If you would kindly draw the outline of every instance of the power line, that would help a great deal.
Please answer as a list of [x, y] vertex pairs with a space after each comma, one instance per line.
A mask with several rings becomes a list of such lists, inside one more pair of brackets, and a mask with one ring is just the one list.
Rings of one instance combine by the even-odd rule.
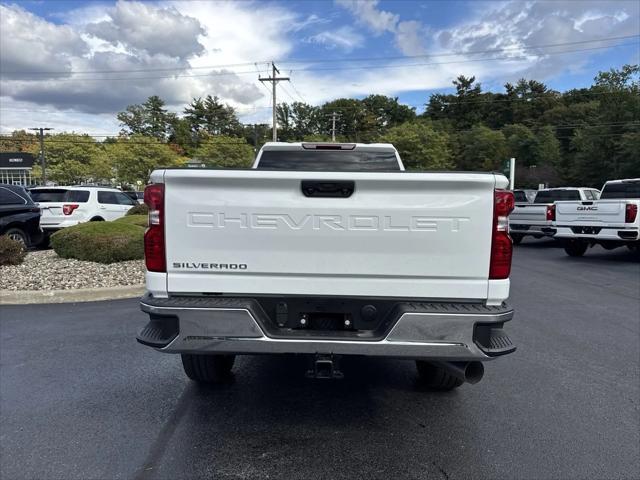
[[[461, 50], [429, 54], [413, 55], [343, 58], [330, 58], [320, 59], [316, 58], [302, 59], [282, 59], [273, 61], [282, 64], [307, 64], [376, 61], [427, 58], [434, 58], [463, 55], [471, 55], [506, 52], [516, 50], [532, 50], [612, 41], [623, 40], [640, 37], [638, 34], [577, 41], [534, 45], [516, 45], [498, 48], [481, 50]], [[57, 75], [103, 73], [127, 73], [160, 72], [230, 68], [261, 64], [270, 65], [272, 61], [253, 61], [228, 64], [224, 64], [200, 66], [184, 66], [152, 68], [93, 70], [24, 71], [4, 71], [0, 73], [7, 75]], [[600, 47], [603, 48], [615, 47], [616, 45]]]
[[[409, 68], [416, 67], [484, 62], [495, 61], [525, 61], [529, 59], [524, 56], [517, 57], [509, 56], [491, 57], [476, 59], [457, 60], [444, 62], [410, 63], [406, 63], [383, 65], [344, 66], [330, 67], [308, 68], [289, 69], [290, 72], [344, 71], [352, 70], [388, 69]], [[57, 82], [77, 81], [122, 81], [153, 80], [187, 78], [214, 77], [222, 76], [254, 74], [254, 71], [240, 71], [218, 72], [202, 74], [185, 74], [157, 76], [117, 77], [91, 78], [82, 77], [63, 78], [49, 79]], [[544, 55], [561, 55], [565, 54], [606, 49], [635, 45], [637, 43], [624, 43], [613, 45], [544, 53]], [[14, 81], [34, 81], [34, 79], [10, 79]], [[108, 73], [119, 73], [114, 71]]]

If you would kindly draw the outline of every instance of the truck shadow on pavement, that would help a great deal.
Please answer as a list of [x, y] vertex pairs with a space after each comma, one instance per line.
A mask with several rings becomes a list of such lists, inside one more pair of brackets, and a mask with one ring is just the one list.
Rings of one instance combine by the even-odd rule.
[[[640, 253], [630, 251], [627, 247], [619, 247], [608, 251], [600, 246], [595, 246], [588, 249], [584, 256], [580, 257], [570, 257], [564, 253], [562, 242], [552, 239], [524, 239], [521, 244], [514, 246], [516, 256], [519, 249], [534, 252], [541, 252], [550, 251], [554, 256], [548, 260], [554, 260], [590, 263], [590, 264], [616, 262], [631, 262], [640, 263]], [[561, 254], [558, 258], [557, 254]]]
[[[309, 362], [302, 356], [250, 356], [237, 358], [234, 379], [226, 385], [204, 386], [189, 382], [179, 398], [171, 415], [165, 422], [136, 478], [163, 478], [179, 472], [186, 477], [203, 475], [204, 469], [215, 477], [242, 475], [251, 478], [282, 477], [283, 472], [293, 472], [289, 478], [325, 478], [330, 471], [332, 478], [345, 478], [348, 469], [359, 468], [359, 475], [376, 476], [385, 471], [390, 475], [397, 473], [398, 463], [409, 472], [422, 472], [436, 478], [447, 478], [439, 464], [429, 458], [434, 445], [416, 443], [416, 435], [443, 430], [459, 423], [462, 430], [470, 430], [457, 392], [444, 393], [426, 391], [418, 385], [413, 362], [353, 357], [343, 358], [342, 365], [345, 376], [344, 380], [315, 380], [304, 377]], [[422, 404], [425, 408], [423, 414], [415, 412]], [[406, 455], [408, 449], [421, 454]], [[411, 410], [401, 406], [411, 404]]]

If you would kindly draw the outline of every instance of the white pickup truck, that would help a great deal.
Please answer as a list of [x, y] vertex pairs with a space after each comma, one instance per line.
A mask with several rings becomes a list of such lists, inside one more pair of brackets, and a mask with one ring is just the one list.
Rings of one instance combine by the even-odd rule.
[[341, 355], [369, 355], [416, 360], [420, 378], [431, 388], [446, 390], [481, 380], [484, 362], [516, 350], [503, 328], [514, 312], [507, 303], [512, 250], [507, 218], [514, 204], [505, 176], [492, 173], [405, 173], [397, 151], [389, 144], [352, 144], [268, 143], [259, 151], [253, 170], [163, 169], [154, 171], [144, 197], [150, 210], [145, 242], [147, 292], [141, 300], [141, 309], [149, 314], [149, 323], [140, 331], [137, 340], [162, 352], [181, 354], [185, 373], [196, 382], [217, 382], [228, 378], [236, 354], [310, 354], [310, 377], [340, 377], [337, 361]]
[[514, 212], [509, 216], [510, 234], [515, 244], [519, 244], [525, 236], [530, 235], [536, 238], [553, 237], [556, 232], [553, 223], [555, 216], [554, 202], [561, 200], [568, 200], [587, 201], [598, 200], [599, 190], [588, 188], [562, 187], [564, 188], [552, 188], [540, 190], [536, 193], [533, 203], [522, 201], [515, 203]]
[[640, 178], [610, 181], [605, 183], [599, 201], [583, 201], [577, 202], [563, 201], [555, 203], [556, 218], [553, 226], [557, 229], [556, 237], [563, 241], [566, 253], [571, 256], [582, 256], [590, 246], [598, 244], [607, 249], [612, 249], [624, 246], [636, 251], [640, 251], [640, 216], [638, 212], [640, 205]]

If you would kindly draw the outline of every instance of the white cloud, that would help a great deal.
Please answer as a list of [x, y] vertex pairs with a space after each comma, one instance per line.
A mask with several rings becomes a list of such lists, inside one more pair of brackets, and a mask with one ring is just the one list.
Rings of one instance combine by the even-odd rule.
[[390, 33], [394, 35], [394, 43], [401, 52], [406, 55], [420, 55], [426, 52], [424, 44], [426, 37], [426, 28], [421, 22], [414, 20], [404, 21], [400, 21], [400, 16], [378, 8], [379, 0], [335, 0], [336, 5], [344, 8], [351, 12], [357, 23], [364, 25], [372, 32], [376, 35], [380, 35], [384, 33]]
[[424, 27], [419, 21], [404, 21], [398, 23], [395, 41], [396, 45], [403, 54], [411, 56], [414, 55], [424, 55], [427, 51], [424, 45], [424, 41], [426, 36]]
[[67, 71], [71, 70], [71, 58], [84, 55], [88, 51], [87, 46], [76, 31], [68, 26], [52, 24], [30, 13], [15, 5], [0, 5], [0, 44], [1, 48], [0, 63], [0, 70], [7, 76], [12, 72], [31, 72], [45, 70]]
[[336, 4], [341, 6], [352, 12], [357, 21], [369, 27], [374, 33], [379, 34], [386, 32], [394, 32], [400, 16], [387, 11], [377, 9], [378, 0], [336, 0]]
[[[24, 106], [30, 104], [34, 110], [65, 110], [65, 126], [73, 118], [78, 118], [80, 127], [85, 124], [87, 115], [111, 115], [122, 110], [129, 104], [142, 102], [150, 95], [160, 95], [172, 110], [178, 111], [195, 96], [216, 95], [242, 112], [260, 112], [252, 107], [258, 102], [262, 106], [265, 93], [257, 81], [258, 74], [251, 63], [236, 69], [206, 68], [212, 65], [228, 65], [286, 56], [292, 48], [286, 34], [322, 22], [316, 17], [301, 18], [283, 8], [240, 3], [177, 2], [158, 5], [128, 2], [109, 7], [87, 6], [86, 16], [79, 8], [58, 18], [71, 22], [72, 26], [54, 24], [32, 14], [18, 6], [2, 7], [2, 37], [1, 51], [2, 67], [0, 111], [2, 128], [22, 128], [14, 120], [30, 118]], [[44, 70], [88, 73], [43, 76], [30, 73]], [[17, 103], [22, 111], [18, 117], [6, 109]], [[9, 77], [7, 71], [20, 71], [21, 76]], [[230, 70], [250, 71], [250, 75], [239, 75]], [[140, 19], [135, 30], [132, 21], [137, 15]], [[51, 121], [58, 122], [59, 116], [51, 115]]]
[[322, 45], [330, 49], [340, 49], [346, 52], [350, 52], [355, 49], [363, 46], [365, 40], [363, 36], [355, 31], [351, 26], [343, 26], [337, 29], [325, 31], [319, 33], [312, 36], [308, 37], [306, 41]]
[[157, 54], [163, 54], [174, 57], [185, 58], [202, 53], [204, 47], [198, 42], [198, 37], [206, 32], [195, 17], [180, 14], [175, 8], [160, 8], [142, 3], [118, 1], [114, 8], [108, 10], [109, 20], [86, 24], [85, 29], [87, 33], [107, 41], [115, 45], [123, 45], [127, 48], [145, 51], [152, 55]]
[[[178, 111], [192, 98], [215, 94], [236, 108], [244, 121], [269, 121], [270, 114], [266, 92], [257, 80], [258, 71], [265, 75], [267, 63], [251, 64], [295, 57], [295, 42], [305, 38], [344, 51], [367, 46], [367, 35], [388, 35], [403, 55], [435, 55], [520, 46], [495, 56], [512, 58], [475, 62], [469, 61], [493, 56], [462, 53], [452, 56], [374, 63], [392, 68], [351, 69], [301, 72], [302, 64], [279, 65], [308, 103], [316, 104], [342, 96], [359, 96], [374, 93], [397, 95], [402, 92], [446, 88], [457, 75], [474, 75], [485, 84], [502, 83], [524, 76], [541, 80], [585, 67], [593, 52], [548, 56], [565, 48], [540, 50], [521, 48], [544, 44], [590, 40], [596, 38], [637, 34], [639, 26], [638, 4], [631, 2], [535, 2], [485, 3], [469, 12], [467, 19], [444, 29], [433, 31], [426, 24], [380, 9], [378, 2], [350, 2], [338, 0], [337, 4], [351, 11], [360, 26], [346, 26], [324, 33], [327, 17], [302, 16], [288, 9], [289, 3], [278, 5], [259, 2], [167, 2], [159, 4], [133, 2], [113, 7], [95, 5], [59, 17], [70, 25], [50, 23], [18, 6], [1, 6], [1, 68], [0, 127], [4, 130], [45, 123], [58, 128], [104, 133], [118, 131], [114, 113], [155, 93], [166, 100], [171, 110]], [[160, 30], [154, 32], [154, 25], [168, 25], [182, 34], [183, 44], [174, 46], [165, 41], [151, 42]], [[117, 71], [113, 73], [74, 74], [52, 75], [48, 79], [28, 73], [35, 70], [78, 71]], [[148, 12], [139, 31], [131, 31], [131, 11]], [[7, 70], [25, 72], [21, 79], [6, 75]], [[100, 38], [85, 33], [100, 24]], [[124, 20], [114, 12], [125, 8]], [[432, 63], [411, 67], [406, 63]], [[326, 67], [315, 63], [308, 68]]]

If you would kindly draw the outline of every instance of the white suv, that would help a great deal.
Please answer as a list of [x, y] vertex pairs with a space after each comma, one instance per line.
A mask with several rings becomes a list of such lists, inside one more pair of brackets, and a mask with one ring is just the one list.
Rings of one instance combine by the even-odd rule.
[[41, 209], [42, 213], [40, 224], [45, 233], [52, 233], [57, 230], [89, 221], [105, 221], [114, 220], [125, 215], [128, 210], [138, 203], [122, 192], [114, 188], [73, 186], [71, 187], [37, 187], [30, 189], [31, 196]]

